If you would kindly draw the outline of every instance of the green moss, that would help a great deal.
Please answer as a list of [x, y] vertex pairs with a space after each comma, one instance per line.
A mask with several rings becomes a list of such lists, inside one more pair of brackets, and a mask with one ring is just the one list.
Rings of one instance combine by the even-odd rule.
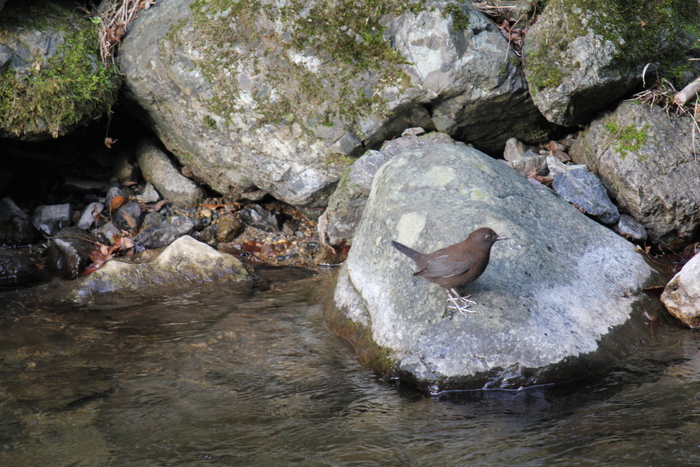
[[650, 127], [649, 123], [641, 129], [632, 124], [621, 127], [616, 120], [611, 120], [605, 123], [605, 127], [617, 143], [616, 149], [622, 156], [624, 159], [624, 150], [633, 153], [637, 152], [640, 148], [646, 144], [647, 140], [647, 132]]
[[[570, 62], [566, 53], [572, 40], [592, 33], [603, 44], [607, 42], [616, 48], [617, 67], [627, 73], [626, 69], [634, 73], [647, 62], [659, 63], [659, 69], [673, 78], [684, 76], [691, 66], [687, 60], [688, 39], [680, 38], [681, 34], [692, 34], [700, 38], [700, 9], [696, 0], [553, 0], [547, 3], [553, 18], [568, 17], [569, 21], [551, 29], [550, 37], [540, 37], [537, 49], [528, 49], [526, 53], [527, 75], [531, 90], [535, 91], [560, 85], [563, 76], [573, 74], [568, 69], [579, 68], [582, 64]], [[659, 46], [662, 42], [669, 45], [664, 48], [664, 57], [658, 57]], [[673, 84], [680, 84], [680, 79]]]
[[203, 122], [206, 127], [212, 129], [216, 129], [217, 127], [216, 121], [209, 115], [205, 115], [203, 118]]
[[120, 80], [116, 70], [106, 68], [99, 59], [98, 40], [95, 25], [77, 14], [48, 1], [42, 1], [29, 6], [9, 7], [4, 10], [0, 22], [0, 41], [22, 29], [47, 31], [62, 28], [64, 41], [57, 46], [56, 53], [48, 59], [40, 53], [35, 54], [35, 61], [30, 68], [16, 72], [11, 68], [0, 75], [0, 126], [3, 130], [20, 135], [32, 132], [49, 132], [55, 136], [63, 134], [73, 126], [109, 111], [116, 98]]
[[[320, 2], [313, 4], [300, 0], [290, 0], [280, 7], [274, 2], [218, 0], [197, 0], [191, 5], [193, 26], [197, 29], [197, 41], [194, 45], [203, 55], [193, 64], [214, 87], [216, 96], [203, 104], [230, 123], [232, 115], [255, 112], [259, 124], [297, 123], [303, 128], [314, 128], [320, 125], [356, 127], [358, 121], [371, 114], [381, 114], [382, 90], [391, 87], [404, 89], [410, 80], [400, 67], [407, 62], [383, 37], [384, 29], [379, 20], [385, 15], [399, 15], [408, 10], [419, 11], [425, 8], [422, 1], [410, 0], [387, 2], [377, 0]], [[184, 24], [176, 24], [168, 31], [167, 40], [174, 43], [185, 32]], [[376, 83], [371, 89], [366, 83]]]

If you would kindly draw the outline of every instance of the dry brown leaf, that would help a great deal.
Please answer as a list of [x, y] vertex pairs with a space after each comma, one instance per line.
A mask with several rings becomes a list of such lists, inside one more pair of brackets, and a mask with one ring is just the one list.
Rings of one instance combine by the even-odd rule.
[[123, 205], [126, 203], [126, 198], [123, 196], [116, 196], [111, 200], [110, 205], [110, 213], [113, 213]]

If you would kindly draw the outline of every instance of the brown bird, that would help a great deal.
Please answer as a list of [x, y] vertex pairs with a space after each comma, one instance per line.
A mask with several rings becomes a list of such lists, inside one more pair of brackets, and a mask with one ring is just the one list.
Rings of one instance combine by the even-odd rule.
[[421, 253], [395, 241], [391, 241], [394, 247], [414, 261], [420, 270], [413, 275], [422, 277], [441, 286], [446, 290], [451, 309], [457, 310], [463, 314], [476, 312], [468, 309], [468, 303], [477, 304], [466, 297], [462, 297], [455, 291], [456, 287], [468, 284], [477, 279], [485, 271], [490, 259], [490, 252], [494, 243], [509, 238], [500, 236], [490, 228], [479, 228], [469, 234], [465, 240], [429, 254]]

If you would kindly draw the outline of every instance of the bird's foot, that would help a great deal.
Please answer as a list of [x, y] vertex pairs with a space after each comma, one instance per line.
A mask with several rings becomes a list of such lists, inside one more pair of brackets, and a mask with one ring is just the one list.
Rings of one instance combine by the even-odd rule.
[[476, 302], [469, 300], [469, 296], [460, 296], [453, 288], [447, 291], [449, 304], [448, 309], [458, 311], [462, 314], [466, 316], [467, 313], [475, 314], [477, 311], [470, 310], [469, 307], [470, 304], [476, 305]]

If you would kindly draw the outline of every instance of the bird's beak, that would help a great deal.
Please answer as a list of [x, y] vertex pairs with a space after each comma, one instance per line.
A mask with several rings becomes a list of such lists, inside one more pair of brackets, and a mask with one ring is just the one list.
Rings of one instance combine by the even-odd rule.
[[496, 239], [496, 241], [504, 240], [508, 240], [510, 238], [508, 237], [502, 236], [498, 236]]

